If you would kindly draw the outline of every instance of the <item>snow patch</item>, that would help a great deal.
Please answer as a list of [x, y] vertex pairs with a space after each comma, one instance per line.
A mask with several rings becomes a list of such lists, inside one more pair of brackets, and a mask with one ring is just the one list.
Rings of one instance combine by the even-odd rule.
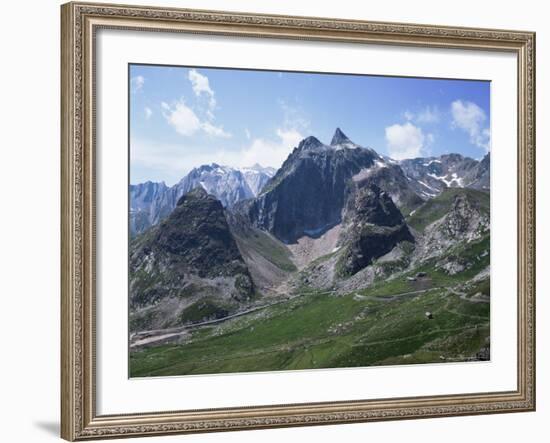
[[434, 174], [430, 173], [426, 174], [435, 179], [439, 180], [443, 182], [448, 186], [450, 187], [455, 181], [458, 187], [462, 187], [462, 178], [458, 178], [457, 174], [453, 173], [450, 180], [449, 181], [448, 176], [438, 176]]
[[436, 189], [430, 186], [426, 183], [420, 180], [418, 180], [419, 183], [425, 187], [435, 192], [435, 193], [439, 193], [440, 192]]
[[352, 142], [346, 142], [331, 146], [335, 151], [346, 149], [355, 149], [360, 148], [360, 146]]

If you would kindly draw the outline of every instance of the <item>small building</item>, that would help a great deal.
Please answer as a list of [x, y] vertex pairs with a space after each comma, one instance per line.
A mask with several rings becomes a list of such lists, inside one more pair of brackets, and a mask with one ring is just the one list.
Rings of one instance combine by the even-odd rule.
[[420, 278], [427, 277], [427, 273], [425, 272], [418, 272], [416, 275], [417, 278]]
[[410, 282], [418, 280], [414, 277], [407, 277], [406, 280]]

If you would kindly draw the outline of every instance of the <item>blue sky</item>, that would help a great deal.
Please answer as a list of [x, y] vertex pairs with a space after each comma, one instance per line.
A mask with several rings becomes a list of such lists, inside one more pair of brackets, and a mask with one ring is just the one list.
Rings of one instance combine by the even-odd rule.
[[490, 149], [490, 82], [333, 74], [321, 74], [137, 65], [131, 65], [129, 74], [130, 104], [130, 182], [163, 181], [172, 186], [194, 167], [211, 162], [237, 167], [249, 166], [256, 163], [277, 168], [302, 138], [313, 135], [328, 144], [337, 126], [353, 141], [396, 159], [456, 152], [474, 158], [481, 158]]

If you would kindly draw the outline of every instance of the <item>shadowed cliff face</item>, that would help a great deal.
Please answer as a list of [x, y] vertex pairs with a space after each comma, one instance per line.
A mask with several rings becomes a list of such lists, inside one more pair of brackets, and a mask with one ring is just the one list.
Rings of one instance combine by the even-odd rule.
[[374, 151], [359, 147], [351, 142], [338, 130], [330, 146], [322, 144], [316, 137], [307, 137], [294, 150], [277, 173], [265, 187], [263, 191], [249, 207], [249, 216], [256, 226], [270, 232], [283, 242], [292, 243], [301, 236], [322, 231], [340, 222], [346, 194], [346, 186], [353, 176], [363, 169], [372, 167], [378, 156]]

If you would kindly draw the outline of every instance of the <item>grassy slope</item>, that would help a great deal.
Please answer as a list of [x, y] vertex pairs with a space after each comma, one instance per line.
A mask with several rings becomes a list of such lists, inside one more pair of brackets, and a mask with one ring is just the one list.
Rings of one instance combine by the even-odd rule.
[[[130, 353], [131, 376], [176, 375], [360, 366], [391, 364], [439, 362], [443, 360], [463, 360], [474, 355], [484, 344], [489, 336], [489, 303], [471, 303], [445, 289], [466, 284], [465, 291], [468, 297], [478, 292], [489, 295], [489, 281], [485, 280], [472, 286], [466, 283], [489, 264], [489, 256], [482, 253], [489, 249], [489, 235], [477, 242], [457, 246], [447, 254], [466, 258], [473, 266], [452, 277], [435, 267], [436, 260], [428, 261], [418, 268], [390, 281], [380, 281], [367, 290], [341, 297], [332, 296], [307, 289], [307, 294], [282, 304], [225, 323], [218, 327], [200, 328], [193, 333], [191, 342], [181, 345], [173, 344], [143, 349]], [[420, 230], [443, 215], [449, 208], [457, 194], [463, 192], [484, 210], [489, 210], [489, 196], [484, 192], [460, 189], [448, 189], [439, 197], [423, 205], [408, 221], [416, 229]], [[258, 236], [251, 237], [249, 246], [283, 269], [294, 270], [288, 255], [288, 250], [260, 231]], [[405, 277], [423, 271], [429, 274], [429, 291], [392, 298], [396, 294], [400, 294], [418, 290], [418, 282], [408, 282]], [[426, 311], [433, 313], [433, 320], [426, 320]]]
[[[182, 345], [164, 345], [131, 353], [131, 376], [174, 375], [201, 373], [237, 372], [375, 365], [386, 364], [439, 362], [442, 357], [448, 360], [462, 360], [475, 354], [489, 336], [489, 303], [470, 303], [444, 288], [463, 284], [488, 264], [488, 257], [479, 258], [474, 267], [452, 277], [430, 268], [431, 285], [432, 289], [426, 292], [402, 296], [388, 301], [383, 297], [418, 290], [414, 282], [408, 282], [403, 278], [381, 283], [361, 292], [361, 299], [353, 294], [341, 297], [312, 292], [283, 304], [266, 309], [262, 313], [230, 321], [218, 330], [198, 331], [192, 342]], [[485, 245], [484, 241], [467, 246], [461, 253], [477, 257]], [[470, 291], [485, 291], [484, 282]], [[425, 319], [425, 311], [433, 312], [434, 320]]]
[[417, 230], [422, 231], [426, 226], [444, 216], [449, 210], [454, 200], [455, 196], [462, 194], [467, 196], [469, 200], [477, 204], [484, 211], [489, 212], [490, 206], [489, 194], [485, 192], [471, 189], [461, 188], [448, 188], [437, 197], [428, 201], [416, 210], [413, 215], [407, 218], [407, 224]]
[[248, 237], [238, 236], [239, 243], [257, 252], [263, 257], [281, 269], [288, 272], [295, 272], [297, 269], [291, 259], [291, 252], [282, 243], [268, 234], [258, 229], [253, 229]]
[[[221, 335], [205, 335], [186, 345], [166, 345], [131, 353], [132, 376], [171, 375], [202, 373], [235, 372], [374, 365], [384, 363], [388, 360], [406, 359], [409, 354], [412, 362], [439, 362], [441, 354], [451, 360], [471, 356], [480, 348], [480, 344], [488, 335], [489, 305], [484, 303], [472, 303], [462, 300], [456, 295], [449, 295], [443, 290], [436, 289], [429, 292], [388, 302], [375, 298], [357, 299], [352, 296], [336, 297], [325, 295], [308, 295], [282, 309], [273, 309], [268, 319], [262, 318], [234, 325]], [[460, 349], [452, 349], [432, 343], [437, 340], [443, 343], [458, 334], [466, 334], [459, 344]], [[425, 319], [425, 311], [433, 312], [434, 320]]]

